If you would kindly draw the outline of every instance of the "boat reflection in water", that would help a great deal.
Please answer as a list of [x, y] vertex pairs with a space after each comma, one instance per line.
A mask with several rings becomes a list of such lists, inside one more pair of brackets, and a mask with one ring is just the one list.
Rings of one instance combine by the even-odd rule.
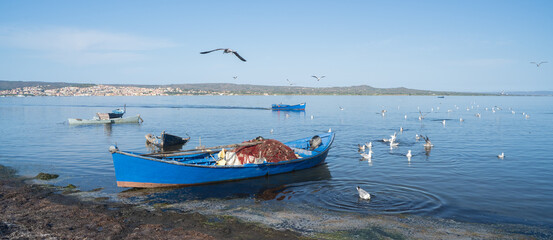
[[132, 200], [134, 199], [150, 203], [176, 203], [189, 200], [200, 200], [212, 198], [227, 199], [253, 197], [260, 200], [273, 200], [278, 194], [286, 189], [287, 185], [304, 182], [312, 181], [331, 180], [331, 175], [327, 165], [323, 164], [312, 168], [283, 174], [273, 175], [265, 177], [220, 183], [216, 184], [203, 185], [175, 188], [132, 188], [119, 193], [118, 197]]

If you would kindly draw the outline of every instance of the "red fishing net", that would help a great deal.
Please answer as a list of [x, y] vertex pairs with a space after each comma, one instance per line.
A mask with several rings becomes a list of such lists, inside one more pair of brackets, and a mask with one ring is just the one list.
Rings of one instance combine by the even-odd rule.
[[255, 159], [265, 158], [266, 161], [271, 163], [290, 160], [297, 158], [294, 152], [291, 148], [276, 140], [270, 139], [265, 139], [259, 144], [252, 146], [246, 146], [237, 148], [233, 150], [236, 154], [239, 160], [242, 164], [253, 163], [255, 162]]

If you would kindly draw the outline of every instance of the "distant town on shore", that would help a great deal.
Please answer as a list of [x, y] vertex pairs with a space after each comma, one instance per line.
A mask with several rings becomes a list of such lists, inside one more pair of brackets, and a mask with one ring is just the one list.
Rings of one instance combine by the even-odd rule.
[[313, 87], [291, 86], [271, 86], [225, 83], [180, 84], [162, 85], [135, 85], [105, 84], [87, 84], [56, 82], [18, 81], [8, 81], [0, 80], [0, 96], [6, 97], [11, 96], [25, 97], [30, 96], [159, 96], [182, 95], [405, 95], [438, 96], [482, 96], [505, 95], [531, 95], [552, 96], [553, 92], [549, 91], [521, 92], [505, 92], [489, 93], [467, 92], [435, 91], [411, 89], [401, 87], [395, 88], [376, 88], [365, 85], [345, 87]]

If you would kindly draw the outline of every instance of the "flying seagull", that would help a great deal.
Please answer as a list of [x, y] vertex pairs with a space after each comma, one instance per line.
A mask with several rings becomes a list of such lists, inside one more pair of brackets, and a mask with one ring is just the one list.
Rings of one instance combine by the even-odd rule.
[[290, 79], [286, 79], [286, 80], [289, 84], [291, 86], [294, 84], [288, 80]]
[[238, 77], [239, 76], [233, 76], [233, 77], [235, 81]]
[[241, 60], [245, 62], [246, 62], [246, 60], [240, 56], [237, 52], [231, 49], [227, 48], [220, 48], [216, 49], [208, 51], [200, 52], [200, 54], [205, 54], [215, 51], [223, 50], [223, 53], [232, 53]]
[[543, 61], [538, 63], [534, 62], [530, 62], [531, 64], [535, 64], [537, 67], [541, 67], [539, 66], [544, 63], [549, 63], [547, 61]]
[[325, 76], [318, 77], [318, 76], [313, 75], [312, 77], [316, 78], [318, 82], [319, 81], [321, 81], [319, 80], [325, 77]]

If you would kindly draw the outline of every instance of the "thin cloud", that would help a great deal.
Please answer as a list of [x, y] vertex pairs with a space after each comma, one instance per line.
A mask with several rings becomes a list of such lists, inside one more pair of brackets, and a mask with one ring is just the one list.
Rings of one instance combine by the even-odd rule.
[[130, 34], [105, 32], [96, 30], [89, 30], [62, 28], [54, 28], [37, 30], [15, 29], [5, 29], [0, 29], [0, 45], [7, 47], [31, 50], [35, 51], [37, 55], [54, 60], [59, 61], [73, 63], [88, 64], [123, 62], [141, 60], [146, 58], [145, 51], [174, 47], [176, 44], [168, 40], [162, 39], [130, 35]]

